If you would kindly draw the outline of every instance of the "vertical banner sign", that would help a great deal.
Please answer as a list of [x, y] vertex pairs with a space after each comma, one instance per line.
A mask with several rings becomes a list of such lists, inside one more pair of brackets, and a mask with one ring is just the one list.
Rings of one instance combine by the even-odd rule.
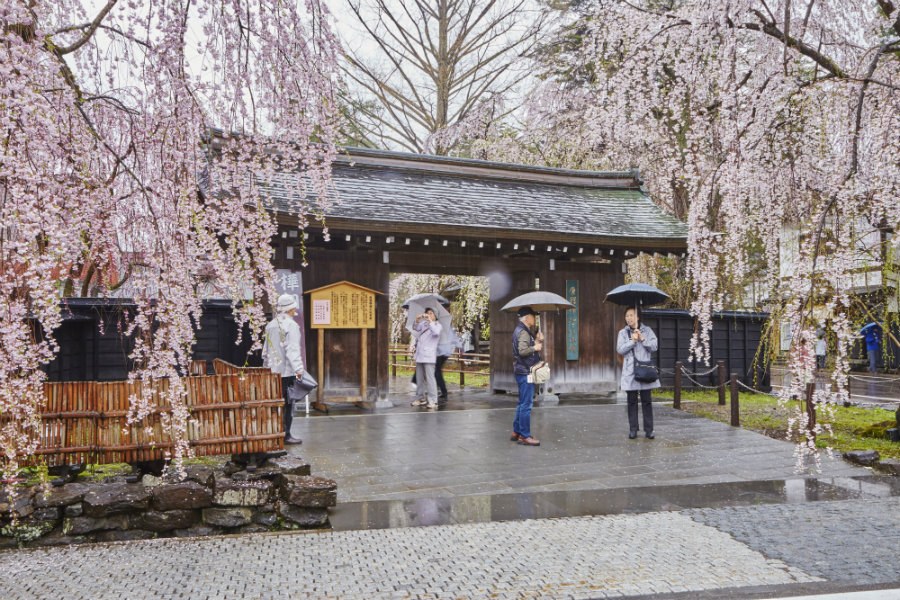
[[579, 305], [578, 294], [578, 280], [566, 280], [566, 299], [573, 304], [576, 308], [566, 310], [566, 360], [578, 360], [579, 339], [578, 330], [578, 309]]
[[295, 322], [299, 325], [301, 338], [300, 343], [301, 351], [301, 355], [304, 365], [307, 365], [307, 356], [305, 340], [305, 328], [303, 294], [302, 277], [302, 273], [298, 271], [293, 271], [286, 269], [276, 269], [276, 291], [278, 295], [285, 294], [293, 295], [298, 307], [297, 312], [294, 317]]

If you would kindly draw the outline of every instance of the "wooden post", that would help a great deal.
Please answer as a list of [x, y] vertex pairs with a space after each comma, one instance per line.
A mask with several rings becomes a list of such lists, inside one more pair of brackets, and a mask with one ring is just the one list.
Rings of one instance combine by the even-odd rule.
[[392, 372], [392, 377], [397, 377], [397, 355], [395, 351], [391, 350], [390, 351]]
[[360, 391], [361, 401], [365, 402], [367, 399], [367, 328], [361, 328], [361, 378]]
[[740, 427], [739, 399], [738, 381], [736, 373], [732, 373], [730, 377], [731, 415], [731, 425], [735, 427]]
[[675, 366], [674, 381], [673, 408], [681, 410], [681, 394], [683, 370], [683, 363], [680, 361], [676, 361]]
[[717, 376], [719, 400], [717, 404], [724, 406], [726, 402], [725, 384], [726, 378], [725, 365], [724, 361], [717, 361]]
[[815, 382], [811, 382], [806, 384], [806, 404], [805, 409], [808, 417], [807, 424], [807, 430], [812, 439], [815, 440], [815, 434], [814, 430], [816, 423], [816, 416], [813, 398], [815, 391]]
[[465, 385], [465, 375], [464, 366], [461, 361], [459, 364], [459, 376], [460, 386], [462, 389]]
[[321, 327], [318, 331], [318, 368], [319, 384], [316, 390], [316, 401], [313, 407], [319, 410], [327, 410], [323, 402], [324, 397], [325, 377], [324, 355], [325, 345], [325, 330]]

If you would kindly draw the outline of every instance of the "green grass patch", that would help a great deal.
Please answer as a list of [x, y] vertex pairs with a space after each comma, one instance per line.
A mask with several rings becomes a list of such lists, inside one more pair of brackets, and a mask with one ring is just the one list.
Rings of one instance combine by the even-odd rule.
[[132, 471], [132, 467], [126, 463], [112, 463], [108, 464], [88, 464], [85, 470], [78, 474], [76, 480], [84, 482], [89, 481], [100, 482], [106, 479], [120, 475], [129, 475]]
[[[817, 448], [829, 447], [836, 451], [843, 452], [854, 450], [877, 450], [882, 458], [900, 459], [900, 443], [893, 442], [886, 438], [885, 429], [896, 426], [895, 414], [887, 409], [836, 406], [832, 406], [833, 418], [825, 417], [825, 409], [821, 407], [817, 410], [817, 420], [821, 423], [831, 423], [832, 435], [822, 433], [816, 440]], [[774, 438], [784, 440], [788, 439], [787, 428], [788, 420], [800, 403], [795, 402], [790, 405], [780, 405], [778, 399], [762, 394], [740, 392], [739, 398], [741, 426]], [[717, 391], [682, 391], [682, 409], [693, 414], [721, 422], [730, 423], [730, 395], [726, 395], [726, 406], [719, 405]], [[657, 390], [654, 395], [667, 398], [673, 398], [673, 390]]]

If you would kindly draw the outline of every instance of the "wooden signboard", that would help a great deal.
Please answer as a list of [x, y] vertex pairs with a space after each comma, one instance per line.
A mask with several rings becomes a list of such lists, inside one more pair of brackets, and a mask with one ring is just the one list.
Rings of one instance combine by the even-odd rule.
[[375, 325], [375, 295], [379, 292], [345, 281], [336, 283], [310, 291], [312, 320], [311, 325], [312, 329], [373, 329]]
[[367, 330], [375, 328], [375, 295], [381, 293], [347, 281], [342, 281], [305, 292], [310, 295], [311, 316], [311, 327], [318, 330], [318, 362], [319, 386], [316, 391], [316, 400], [313, 405], [317, 410], [328, 412], [325, 403], [325, 329], [360, 329], [361, 378], [359, 396], [328, 397], [328, 402], [340, 402], [365, 403], [367, 398]]

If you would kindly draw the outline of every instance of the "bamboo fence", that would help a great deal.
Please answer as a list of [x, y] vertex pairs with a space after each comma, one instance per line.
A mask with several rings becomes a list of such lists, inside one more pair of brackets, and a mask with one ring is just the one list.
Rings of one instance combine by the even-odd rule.
[[[57, 382], [44, 384], [45, 402], [41, 415], [42, 423], [39, 448], [36, 453], [49, 466], [65, 464], [135, 462], [163, 459], [174, 443], [163, 428], [163, 416], [173, 411], [160, 400], [169, 386], [169, 380], [162, 379], [147, 383], [140, 381], [92, 382]], [[218, 360], [215, 364], [217, 374], [193, 376], [183, 379], [187, 392], [186, 405], [190, 414], [187, 437], [196, 455], [210, 455], [267, 452], [283, 449], [283, 402], [280, 377], [263, 368], [243, 369]], [[143, 393], [146, 385], [151, 385], [150, 393], [155, 406], [142, 422], [128, 426], [129, 397]]]

